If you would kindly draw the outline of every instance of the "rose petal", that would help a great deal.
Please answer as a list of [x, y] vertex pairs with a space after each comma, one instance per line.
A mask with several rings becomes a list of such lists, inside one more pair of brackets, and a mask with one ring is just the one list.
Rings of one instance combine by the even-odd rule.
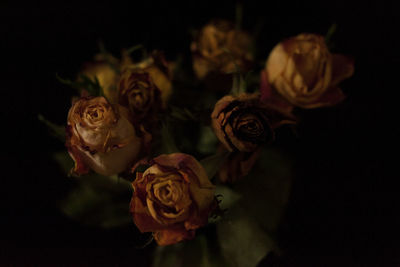
[[193, 239], [195, 235], [195, 231], [188, 231], [186, 230], [182, 227], [178, 228], [171, 228], [160, 231], [157, 231], [153, 233], [154, 238], [158, 245], [162, 246], [175, 244], [181, 241], [185, 240], [189, 240]]
[[[209, 206], [212, 201], [214, 197], [214, 187], [210, 181], [204, 168], [195, 158], [189, 155], [181, 153], [173, 153], [175, 154], [162, 155], [154, 159], [154, 162], [164, 167], [171, 167], [179, 170], [182, 175], [187, 176], [190, 180], [189, 188], [193, 200], [196, 204], [199, 210], [205, 209]], [[150, 171], [153, 173], [160, 171], [159, 168], [155, 168]], [[194, 176], [187, 173], [187, 169], [193, 172]]]
[[354, 72], [354, 60], [351, 58], [347, 56], [339, 54], [333, 54], [332, 57], [332, 80], [330, 86], [334, 87], [338, 84], [343, 80], [352, 76]]
[[130, 205], [130, 211], [133, 216], [133, 219], [135, 223], [138, 228], [142, 233], [147, 232], [151, 232], [166, 228], [155, 220], [153, 218], [149, 213], [147, 208], [143, 205], [141, 200], [134, 194], [134, 195], [131, 200]]

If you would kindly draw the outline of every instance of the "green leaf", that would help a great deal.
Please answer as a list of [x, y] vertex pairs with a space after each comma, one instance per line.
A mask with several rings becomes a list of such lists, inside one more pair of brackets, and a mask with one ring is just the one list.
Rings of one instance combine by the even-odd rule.
[[197, 151], [198, 151], [203, 154], [211, 154], [215, 153], [218, 142], [218, 140], [211, 127], [209, 126], [202, 126], [200, 129], [200, 136], [197, 145]]
[[210, 240], [210, 234], [206, 235], [198, 234], [195, 239], [168, 246], [159, 246], [154, 250], [153, 267], [188, 267], [186, 266], [195, 267], [211, 267], [228, 266], [218, 253], [218, 251], [214, 251], [215, 240]]
[[[218, 236], [224, 257], [230, 263], [229, 266], [256, 266], [265, 255], [273, 250], [278, 250], [274, 239], [289, 197], [291, 182], [291, 163], [289, 159], [284, 157], [278, 150], [264, 149], [257, 163], [249, 175], [241, 180], [232, 187], [233, 192], [241, 196], [232, 203], [221, 220], [216, 223]], [[224, 202], [224, 199], [222, 199], [221, 206]], [[233, 194], [228, 191], [228, 195]], [[224, 192], [220, 193], [224, 196]]]
[[144, 46], [141, 44], [137, 44], [139, 45], [135, 45], [127, 49], [125, 53], [127, 54], [125, 55], [130, 55], [134, 52], [140, 50], [141, 50], [142, 54], [142, 58], [144, 59], [146, 54], [146, 50]]
[[65, 130], [65, 126], [58, 125], [53, 123], [46, 119], [45, 120], [44, 116], [41, 114], [38, 115], [38, 120], [47, 126], [51, 134], [52, 135], [56, 138], [60, 140], [61, 142], [65, 142], [66, 136]]
[[200, 162], [205, 169], [210, 180], [211, 179], [212, 179], [219, 170], [221, 166], [228, 157], [230, 153], [231, 152], [225, 151], [224, 152], [213, 155], [206, 158], [200, 161]]
[[195, 121], [197, 120], [196, 117], [189, 109], [185, 108], [181, 108], [176, 106], [170, 105], [171, 113], [170, 111], [170, 116], [173, 118], [184, 121], [192, 120]]
[[325, 36], [325, 42], [330, 50], [332, 50], [334, 47], [335, 46], [332, 40], [333, 36], [335, 33], [337, 29], [337, 24], [335, 23], [331, 25], [327, 32]]
[[91, 174], [80, 177], [70, 179], [76, 179], [78, 183], [78, 187], [69, 194], [65, 200], [61, 203], [60, 208], [63, 213], [69, 217], [83, 224], [107, 228], [117, 227], [130, 224], [132, 223], [132, 219], [129, 213], [129, 205], [132, 192], [130, 183], [115, 176], [111, 177], [107, 177], [95, 174]]
[[104, 96], [103, 90], [101, 86], [97, 77], [95, 76], [93, 80], [86, 75], [82, 74], [81, 73], [80, 78], [79, 80], [74, 82], [68, 79], [61, 78], [58, 74], [56, 74], [56, 78], [62, 83], [71, 87], [72, 88], [77, 90], [78, 94], [82, 94], [81, 93], [82, 90], [86, 90], [91, 96]]
[[167, 122], [164, 122], [161, 129], [162, 149], [163, 153], [168, 154], [175, 153], [179, 152], [179, 151], [175, 143], [175, 141], [173, 137], [170, 132], [169, 127]]
[[252, 217], [247, 216], [247, 212], [241, 208], [230, 212], [228, 209], [227, 215], [217, 225], [219, 242], [224, 256], [230, 265], [227, 266], [255, 267], [264, 257], [268, 253], [275, 247], [274, 241], [272, 239], [257, 223]]
[[[129, 205], [132, 194], [131, 183], [116, 176], [107, 177], [93, 173], [77, 177], [71, 177], [67, 178], [76, 182], [76, 186], [59, 205], [60, 210], [67, 216], [83, 224], [105, 228], [109, 228], [132, 224], [132, 219], [129, 213]], [[68, 174], [74, 163], [66, 151], [62, 151], [54, 154], [53, 158], [60, 166], [63, 171]]]
[[243, 16], [243, 4], [239, 1], [236, 2], [235, 10], [235, 14], [236, 30], [241, 30], [242, 26]]
[[58, 163], [60, 167], [64, 172], [67, 176], [69, 174], [74, 165], [74, 162], [66, 150], [58, 152], [57, 152], [53, 154], [53, 159]]

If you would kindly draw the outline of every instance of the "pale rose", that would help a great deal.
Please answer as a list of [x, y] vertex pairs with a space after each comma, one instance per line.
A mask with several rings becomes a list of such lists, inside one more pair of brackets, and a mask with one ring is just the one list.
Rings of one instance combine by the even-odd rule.
[[204, 79], [208, 74], [215, 73], [230, 74], [236, 72], [236, 68], [235, 64], [243, 71], [247, 71], [251, 65], [253, 57], [250, 51], [252, 40], [248, 34], [235, 28], [233, 24], [227, 21], [221, 20], [214, 20], [202, 28], [195, 40], [191, 43], [191, 48], [193, 60], [193, 68], [197, 77], [200, 79]]
[[280, 113], [278, 110], [273, 109], [261, 102], [259, 94], [249, 94], [245, 93], [237, 96], [228, 95], [222, 98], [217, 102], [211, 115], [211, 121], [212, 127], [216, 135], [229, 151], [253, 152], [261, 145], [267, 143], [273, 140], [274, 136], [274, 129], [279, 126], [291, 120], [290, 115]]
[[130, 209], [134, 222], [141, 232], [152, 232], [156, 242], [160, 245], [168, 245], [194, 238], [196, 229], [206, 224], [210, 213], [216, 206], [214, 195], [214, 187], [209, 180], [205, 170], [198, 161], [189, 155], [180, 153], [165, 155], [161, 155], [153, 159], [150, 163], [150, 167], [142, 173], [137, 172], [137, 178], [132, 184], [134, 189], [134, 193], [130, 205]]
[[128, 111], [121, 106], [111, 104], [103, 97], [82, 97], [74, 103], [69, 111], [67, 125], [67, 136], [66, 145], [71, 156], [75, 162], [74, 173], [79, 174], [87, 173], [91, 169], [96, 172], [103, 175], [113, 175], [121, 172], [127, 169], [137, 158], [141, 149], [141, 141], [136, 135], [134, 127], [127, 118]]
[[[344, 99], [344, 95], [338, 87], [338, 83], [352, 75], [354, 71], [354, 66], [351, 60], [342, 55], [330, 53], [327, 47], [323, 36], [312, 34], [301, 34], [297, 36], [283, 41], [273, 48], [266, 63], [265, 72], [261, 75], [266, 75], [266, 79], [274, 90], [293, 105], [304, 108], [314, 108], [324, 106], [334, 105]], [[271, 88], [264, 88], [265, 91]], [[265, 96], [271, 93], [264, 93]]]

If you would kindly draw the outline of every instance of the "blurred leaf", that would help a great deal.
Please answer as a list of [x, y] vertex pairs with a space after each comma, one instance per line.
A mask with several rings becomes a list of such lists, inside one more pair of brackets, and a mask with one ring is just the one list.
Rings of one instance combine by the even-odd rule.
[[154, 255], [154, 259], [152, 267], [188, 267], [186, 266], [195, 267], [214, 267], [227, 266], [221, 257], [211, 248], [210, 243], [213, 241], [207, 240], [206, 235], [200, 234], [192, 240], [179, 243], [174, 245], [166, 246], [158, 246], [155, 250]]
[[59, 165], [64, 172], [65, 174], [69, 174], [70, 170], [73, 168], [74, 164], [73, 160], [72, 159], [66, 150], [58, 152], [57, 152], [53, 154], [53, 157], [55, 160]]
[[80, 75], [78, 81], [74, 81], [67, 79], [62, 78], [57, 74], [56, 73], [56, 77], [58, 81], [75, 89], [76, 89], [80, 95], [82, 90], [86, 90], [91, 96], [104, 96], [103, 90], [101, 86], [97, 77], [95, 75], [94, 80], [83, 74]]
[[168, 122], [164, 122], [161, 129], [162, 149], [163, 153], [168, 154], [175, 153], [179, 152], [179, 151], [176, 145], [174, 138], [171, 134]]
[[222, 185], [217, 185], [215, 190], [215, 194], [217, 195], [221, 195], [221, 202], [219, 205], [221, 209], [228, 209], [234, 205], [242, 197], [239, 193], [234, 191], [230, 188], [226, 186]]
[[45, 119], [43, 115], [39, 114], [38, 116], [38, 120], [45, 124], [48, 128], [49, 129], [51, 134], [62, 142], [65, 142], [66, 135], [65, 130], [65, 126], [58, 125], [51, 122], [46, 119]]
[[325, 36], [325, 42], [330, 50], [334, 49], [335, 47], [335, 46], [332, 40], [335, 33], [337, 29], [337, 24], [335, 23], [333, 23], [328, 30]]
[[268, 149], [264, 149], [257, 163], [249, 175], [233, 186], [232, 190], [242, 197], [235, 202], [228, 210], [223, 218], [217, 224], [217, 229], [219, 240], [225, 259], [229, 261], [231, 266], [256, 266], [263, 257], [272, 250], [277, 249], [273, 238], [275, 235], [289, 197], [291, 181], [291, 165], [289, 160], [275, 150]]
[[252, 217], [248, 216], [246, 211], [242, 209], [236, 209], [230, 213], [228, 210], [229, 215], [226, 215], [221, 222], [217, 223], [217, 225], [219, 240], [223, 255], [224, 255], [230, 266], [251, 267], [255, 267], [261, 260], [268, 253], [274, 248], [274, 243], [270, 236], [266, 233], [263, 230]]
[[185, 121], [190, 120], [197, 120], [195, 115], [189, 110], [186, 108], [180, 108], [176, 106], [170, 105], [171, 113], [170, 111], [170, 116], [179, 120]]
[[[130, 199], [132, 194], [131, 185], [128, 181], [121, 179], [116, 176], [109, 177], [103, 176], [93, 173], [77, 177], [72, 177], [68, 179], [74, 179], [77, 183], [77, 187], [61, 202], [60, 207], [61, 211], [69, 217], [83, 224], [97, 226], [105, 228], [115, 227], [132, 223], [132, 219], [129, 213], [129, 207]], [[54, 154], [54, 158], [59, 164], [65, 173], [68, 173], [73, 166], [73, 162], [67, 152], [63, 151]]]
[[236, 2], [235, 11], [235, 22], [236, 30], [241, 30], [242, 26], [243, 16], [243, 4], [239, 1]]
[[132, 219], [129, 213], [129, 206], [131, 195], [131, 187], [130, 183], [122, 179], [115, 177], [106, 177], [94, 174], [84, 176], [70, 179], [79, 179], [79, 184], [77, 188], [70, 193], [60, 206], [61, 210], [68, 216], [84, 224], [108, 228], [126, 225], [132, 223]]
[[218, 142], [218, 140], [211, 127], [207, 126], [202, 126], [200, 129], [200, 136], [197, 145], [197, 149], [200, 153], [207, 154], [211, 154], [215, 153]]
[[230, 153], [231, 152], [225, 151], [224, 152], [213, 155], [206, 158], [200, 161], [200, 162], [205, 169], [210, 180], [211, 179], [212, 179], [219, 170], [221, 166], [228, 157]]

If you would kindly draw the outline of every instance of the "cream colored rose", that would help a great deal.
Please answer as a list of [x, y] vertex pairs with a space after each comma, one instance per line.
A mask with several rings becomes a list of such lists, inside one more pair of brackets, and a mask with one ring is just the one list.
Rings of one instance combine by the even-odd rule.
[[293, 105], [305, 108], [313, 108], [323, 106], [332, 105], [342, 100], [345, 97], [337, 86], [340, 81], [352, 75], [354, 70], [352, 61], [341, 55], [331, 54], [326, 45], [323, 36], [312, 34], [301, 34], [297, 36], [283, 41], [273, 48], [266, 63], [265, 71], [267, 75], [267, 80], [277, 92]]
[[96, 172], [103, 175], [111, 175], [116, 174], [125, 170], [137, 159], [141, 146], [141, 141], [136, 135], [134, 127], [127, 118], [127, 110], [121, 106], [111, 104], [103, 97], [84, 97], [76, 101], [71, 108], [68, 115], [66, 145], [71, 156], [75, 162], [75, 167], [73, 171], [78, 174], [82, 174], [86, 173], [91, 169]]

